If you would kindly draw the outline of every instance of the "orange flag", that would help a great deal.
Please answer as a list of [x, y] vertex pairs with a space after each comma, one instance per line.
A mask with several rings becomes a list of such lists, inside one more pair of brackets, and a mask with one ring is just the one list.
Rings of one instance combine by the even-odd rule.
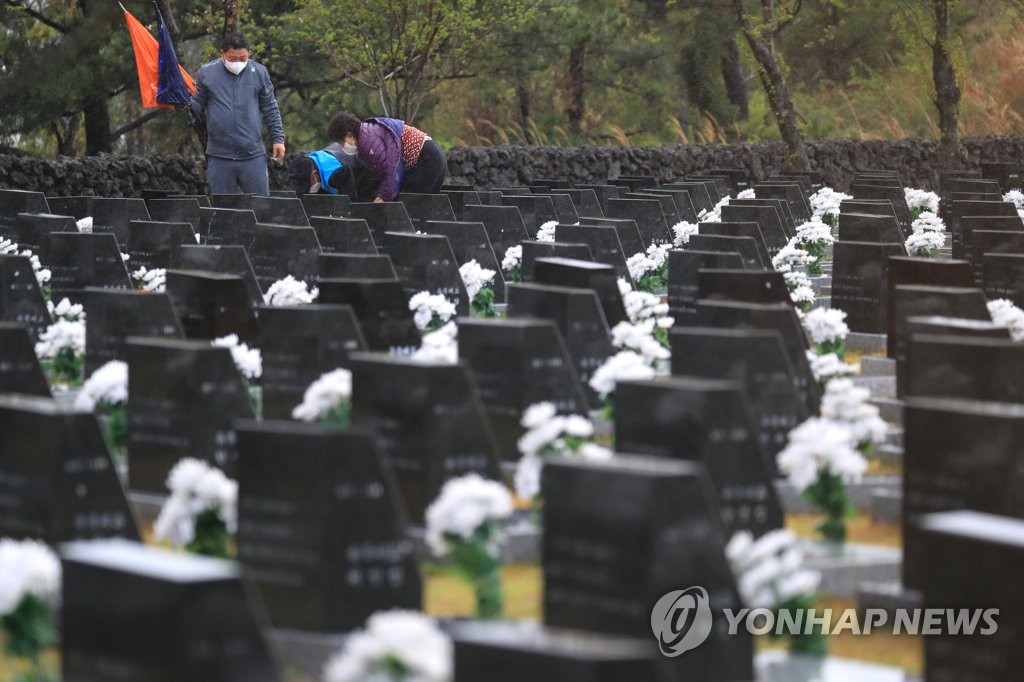
[[[158, 103], [156, 99], [159, 77], [159, 43], [140, 22], [130, 12], [125, 11], [125, 17], [135, 53], [142, 105], [145, 108], [173, 108], [172, 106]], [[180, 66], [181, 73], [190, 92], [196, 92], [193, 78]]]

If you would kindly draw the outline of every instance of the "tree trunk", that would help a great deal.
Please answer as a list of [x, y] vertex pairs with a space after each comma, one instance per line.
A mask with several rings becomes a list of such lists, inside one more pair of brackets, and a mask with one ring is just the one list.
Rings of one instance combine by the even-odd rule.
[[57, 141], [57, 152], [58, 156], [65, 156], [74, 157], [76, 153], [75, 145], [78, 128], [80, 120], [80, 114], [77, 112], [69, 116], [59, 118], [54, 124], [54, 128]]
[[111, 122], [108, 107], [107, 92], [90, 93], [83, 102], [83, 112], [85, 121], [86, 155], [96, 155], [102, 153], [110, 153], [112, 149]]
[[823, 45], [823, 67], [826, 78], [836, 83], [845, 84], [846, 80], [846, 65], [847, 61], [838, 49], [838, 36], [840, 22], [839, 7], [833, 3], [828, 3], [825, 18], [826, 33], [829, 37], [828, 41]]
[[936, 23], [936, 33], [933, 45], [933, 78], [936, 95], [935, 103], [939, 114], [940, 146], [939, 150], [940, 168], [959, 168], [962, 163], [958, 132], [958, 113], [961, 91], [957, 82], [957, 75], [951, 53], [950, 39], [951, 29], [949, 0], [933, 0], [933, 6]]
[[734, 0], [734, 7], [745, 38], [758, 64], [760, 78], [769, 100], [769, 104], [777, 121], [781, 136], [789, 151], [787, 166], [792, 170], [810, 170], [809, 162], [803, 149], [803, 141], [798, 122], [798, 115], [781, 65], [777, 57], [770, 27], [763, 31], [755, 27], [748, 14], [743, 0]]
[[573, 46], [570, 51], [568, 66], [568, 84], [569, 104], [567, 112], [568, 123], [571, 131], [576, 134], [581, 133], [581, 126], [584, 113], [585, 103], [584, 99], [585, 91], [584, 74], [585, 44], [580, 43]]
[[725, 49], [725, 55], [722, 65], [723, 78], [730, 103], [737, 107], [737, 119], [746, 121], [749, 116], [749, 94], [742, 70], [742, 65], [739, 48], [734, 36], [730, 36], [726, 42]]

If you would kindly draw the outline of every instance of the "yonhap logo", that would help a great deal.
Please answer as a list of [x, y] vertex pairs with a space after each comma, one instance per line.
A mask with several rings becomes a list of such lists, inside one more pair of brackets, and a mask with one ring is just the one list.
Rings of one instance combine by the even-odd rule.
[[661, 653], [667, 657], [675, 657], [696, 648], [705, 642], [712, 630], [712, 614], [708, 594], [703, 587], [696, 586], [671, 592], [661, 597], [652, 609], [651, 620], [652, 630], [658, 642]]

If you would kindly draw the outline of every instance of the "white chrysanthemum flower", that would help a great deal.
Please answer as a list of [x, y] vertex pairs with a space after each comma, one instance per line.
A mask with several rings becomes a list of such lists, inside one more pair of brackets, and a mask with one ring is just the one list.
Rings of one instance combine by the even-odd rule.
[[131, 273], [132, 278], [137, 282], [142, 290], [158, 293], [163, 293], [166, 289], [166, 269], [157, 268], [149, 270], [143, 266]]
[[914, 233], [930, 231], [940, 233], [945, 232], [946, 227], [944, 221], [934, 213], [927, 211], [923, 211], [919, 216], [912, 224], [912, 229]]
[[849, 328], [845, 321], [847, 314], [839, 308], [818, 308], [807, 313], [803, 319], [803, 325], [808, 334], [815, 345], [844, 341], [849, 333]]
[[302, 403], [292, 410], [292, 418], [308, 422], [317, 422], [338, 406], [351, 400], [352, 390], [352, 375], [349, 370], [342, 368], [337, 368], [322, 375], [307, 387], [304, 393]]
[[736, 198], [741, 200], [746, 199], [756, 199], [756, 193], [753, 188], [749, 188], [739, 192]]
[[531, 405], [524, 410], [520, 423], [524, 428], [529, 429], [536, 428], [554, 418], [557, 414], [557, 410], [554, 403], [545, 401]]
[[827, 471], [839, 477], [846, 483], [859, 481], [868, 466], [866, 460], [854, 447], [853, 435], [847, 425], [818, 417], [809, 419], [789, 432], [789, 443], [777, 456], [778, 465], [798, 491], [803, 491], [817, 480], [820, 471]]
[[905, 243], [905, 248], [910, 256], [921, 257], [933, 257], [937, 254], [938, 250], [944, 246], [945, 242], [945, 233], [930, 231], [922, 231], [911, 234], [907, 239]]
[[655, 371], [644, 357], [632, 351], [622, 351], [612, 356], [593, 373], [589, 382], [590, 386], [603, 398], [614, 392], [617, 381], [649, 379], [655, 377]]
[[522, 245], [515, 245], [506, 249], [501, 265], [503, 272], [508, 272], [517, 267], [521, 266], [522, 258]]
[[988, 302], [987, 307], [990, 315], [994, 323], [1008, 329], [1013, 340], [1018, 341], [1024, 340], [1024, 312], [1011, 301], [1007, 299], [996, 299]]
[[482, 478], [479, 474], [471, 473], [448, 481], [442, 487], [439, 497], [429, 505], [425, 514], [427, 544], [436, 556], [443, 557], [452, 549], [451, 537], [466, 541], [472, 540], [482, 526], [498, 522], [511, 516], [513, 509], [512, 496], [503, 484]]
[[673, 237], [673, 243], [675, 247], [681, 247], [689, 243], [690, 237], [699, 233], [699, 224], [695, 224], [685, 221], [681, 221], [672, 226]]
[[444, 296], [440, 294], [432, 294], [426, 291], [421, 291], [413, 296], [409, 302], [409, 310], [414, 312], [414, 321], [418, 329], [423, 330], [428, 328], [435, 316], [444, 324], [456, 315], [456, 306]]
[[794, 236], [776, 255], [772, 260], [773, 267], [777, 270], [784, 271], [787, 267], [791, 269], [804, 266], [811, 263], [815, 260], [806, 250], [799, 248], [800, 242]]
[[72, 304], [69, 299], [65, 297], [58, 304], [54, 305], [51, 301], [47, 300], [47, 307], [50, 314], [54, 319], [60, 318], [70, 321], [81, 320], [84, 316], [84, 307], [80, 304]]
[[630, 275], [634, 281], [641, 279], [649, 273], [657, 269], [657, 264], [644, 253], [638, 253], [629, 257], [626, 264]]
[[813, 376], [820, 383], [829, 381], [833, 378], [857, 374], [860, 368], [859, 364], [849, 364], [840, 359], [836, 353], [828, 353], [820, 356], [813, 351], [807, 349], [806, 353]]
[[934, 214], [938, 212], [940, 199], [936, 193], [913, 188], [904, 188], [904, 193], [906, 202], [909, 208], [913, 209], [918, 208]]
[[801, 569], [803, 558], [796, 536], [787, 530], [779, 529], [768, 533], [755, 541], [749, 532], [743, 531], [736, 533], [727, 545], [726, 554], [735, 577], [744, 604], [751, 608], [778, 608], [793, 598], [813, 595], [819, 587], [821, 577], [819, 572]]
[[77, 355], [84, 354], [86, 330], [84, 316], [80, 319], [74, 320], [58, 319], [47, 327], [45, 331], [40, 335], [39, 340], [35, 345], [35, 353], [40, 360], [55, 358], [63, 349], [68, 349]]
[[76, 221], [76, 226], [79, 232], [86, 233], [91, 233], [93, 230], [93, 219], [90, 215], [89, 217], [85, 217]]
[[624, 277], [618, 277], [617, 280], [617, 284], [620, 294], [624, 296], [633, 290], [632, 286]]
[[852, 196], [835, 190], [829, 187], [824, 187], [810, 196], [809, 201], [812, 211], [812, 221], [821, 222], [828, 216], [837, 216], [840, 212], [841, 201], [852, 199]]
[[1018, 212], [1024, 210], [1024, 193], [1019, 189], [1012, 189], [1002, 196], [1003, 200], [1013, 203]]
[[484, 268], [474, 259], [460, 266], [459, 271], [460, 275], [467, 290], [468, 298], [471, 300], [475, 299], [476, 295], [484, 288], [492, 285], [496, 274], [494, 270]]
[[524, 500], [531, 500], [540, 494], [541, 484], [541, 478], [544, 462], [542, 457], [535, 455], [524, 455], [518, 460], [514, 477], [514, 485], [517, 497]]
[[617, 324], [611, 331], [611, 341], [613, 346], [620, 349], [631, 350], [641, 355], [647, 363], [653, 365], [657, 362], [671, 359], [671, 352], [654, 337], [656, 322], [653, 318], [636, 324], [624, 321]]
[[855, 444], [876, 446], [884, 442], [888, 428], [886, 422], [881, 418], [879, 408], [870, 403], [871, 393], [869, 389], [855, 385], [851, 379], [837, 378], [828, 383], [821, 401], [821, 413], [823, 417], [845, 424], [851, 431]]
[[126, 404], [128, 396], [128, 364], [118, 360], [113, 360], [106, 363], [92, 373], [84, 383], [75, 403], [76, 408], [92, 411], [99, 402], [112, 406]]
[[799, 244], [816, 245], [827, 245], [836, 242], [830, 226], [822, 222], [813, 220], [802, 224], [796, 228], [795, 238]]
[[721, 222], [721, 210], [723, 206], [729, 205], [730, 201], [730, 197], [727, 196], [722, 199], [709, 211], [705, 209], [698, 214], [698, 219], [699, 223], [716, 222]]
[[13, 613], [26, 597], [32, 597], [48, 603], [55, 601], [60, 592], [61, 584], [61, 565], [55, 553], [45, 544], [34, 539], [16, 540], [3, 537], [0, 541], [0, 619]]
[[242, 375], [248, 380], [252, 381], [260, 378], [262, 374], [262, 357], [260, 349], [250, 348], [247, 344], [241, 343], [236, 333], [212, 340], [211, 345], [229, 349], [234, 362]]
[[[453, 674], [453, 647], [449, 637], [438, 628], [432, 619], [418, 612], [394, 610], [376, 613], [369, 618], [366, 629], [353, 633], [346, 639], [343, 649], [326, 663], [323, 682], [388, 682], [398, 679], [408, 682], [450, 682]], [[381, 671], [395, 664], [402, 667], [398, 677]]]
[[214, 510], [229, 532], [234, 533], [237, 527], [237, 482], [227, 478], [223, 472], [200, 460], [192, 458], [183, 458], [172, 469], [167, 478], [167, 486], [171, 493], [161, 510], [154, 525], [154, 537], [180, 547], [190, 544], [195, 538], [195, 521], [200, 514], [208, 510]]
[[421, 343], [421, 347], [410, 355], [411, 359], [420, 362], [432, 363], [437, 362], [453, 364], [458, 362], [458, 344], [457, 339], [458, 329], [454, 321], [450, 321], [436, 331], [424, 334]]
[[555, 221], [549, 221], [542, 224], [539, 228], [536, 237], [536, 241], [543, 242], [554, 242], [557, 222]]
[[[630, 288], [623, 293], [623, 302], [628, 318], [636, 324], [651, 319], [660, 320], [668, 316], [669, 308], [668, 303], [663, 303], [659, 296], [647, 292], [635, 291]], [[620, 284], [626, 280], [619, 279]]]
[[296, 279], [288, 274], [285, 278], [275, 281], [264, 296], [264, 302], [269, 305], [277, 307], [307, 305], [312, 303], [318, 298], [319, 292], [315, 286], [311, 290], [307, 283]]

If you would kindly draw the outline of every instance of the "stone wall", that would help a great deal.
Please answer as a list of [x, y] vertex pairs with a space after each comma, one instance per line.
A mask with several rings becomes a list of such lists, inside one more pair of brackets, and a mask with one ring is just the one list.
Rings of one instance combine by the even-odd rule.
[[[779, 143], [731, 145], [683, 145], [659, 147], [533, 147], [455, 148], [449, 152], [449, 181], [483, 187], [522, 185], [534, 178], [570, 177], [576, 182], [595, 184], [620, 175], [655, 175], [664, 182], [712, 168], [745, 168], [755, 182], [782, 169], [786, 149]], [[141, 196], [142, 189], [168, 189], [190, 194], [205, 192], [205, 172], [203, 158], [174, 155], [144, 157], [106, 156], [46, 160], [12, 155], [0, 155], [0, 187], [40, 191], [50, 195]], [[928, 189], [934, 189], [937, 145], [933, 140], [907, 139], [891, 141], [828, 140], [807, 143], [806, 150], [813, 169], [823, 174], [826, 184], [840, 190], [848, 190], [856, 169], [896, 169], [908, 185]], [[964, 140], [969, 168], [977, 168], [980, 160], [1024, 163], [1024, 136], [990, 136]], [[271, 166], [271, 188], [288, 189], [283, 168]]]

